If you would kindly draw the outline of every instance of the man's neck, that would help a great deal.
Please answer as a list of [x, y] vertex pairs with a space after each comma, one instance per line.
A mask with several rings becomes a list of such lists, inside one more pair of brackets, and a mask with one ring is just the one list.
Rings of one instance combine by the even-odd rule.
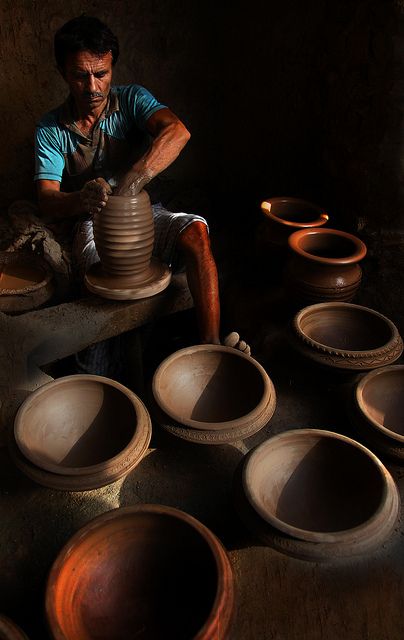
[[74, 107], [74, 111], [75, 123], [77, 127], [87, 135], [90, 134], [96, 124], [100, 118], [106, 107], [108, 103], [108, 96], [104, 102], [100, 105], [93, 109], [84, 109], [79, 107], [81, 106], [75, 103]]

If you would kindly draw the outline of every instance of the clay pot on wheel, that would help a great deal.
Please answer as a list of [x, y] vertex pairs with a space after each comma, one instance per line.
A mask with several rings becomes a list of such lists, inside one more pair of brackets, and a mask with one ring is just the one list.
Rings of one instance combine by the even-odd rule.
[[306, 229], [293, 233], [288, 240], [290, 251], [285, 276], [285, 280], [292, 297], [300, 303], [306, 304], [331, 301], [339, 301], [348, 302], [353, 298], [361, 283], [362, 271], [358, 263], [366, 254], [366, 246], [360, 239], [351, 234], [333, 229]]
[[91, 640], [96, 637], [108, 640], [125, 640], [129, 638], [195, 640], [223, 640], [229, 636], [234, 606], [234, 581], [232, 569], [225, 550], [213, 533], [192, 516], [173, 508], [160, 505], [138, 505], [131, 507], [115, 509], [94, 519], [75, 534], [59, 554], [50, 572], [46, 594], [46, 610], [49, 627], [55, 640]]
[[154, 221], [149, 196], [143, 191], [135, 196], [109, 196], [106, 207], [94, 215], [94, 237], [97, 251], [101, 261], [90, 268], [85, 277], [85, 281], [89, 290], [104, 297], [119, 300], [142, 298], [157, 294], [168, 286], [172, 274], [168, 267], [152, 256], [154, 240]]

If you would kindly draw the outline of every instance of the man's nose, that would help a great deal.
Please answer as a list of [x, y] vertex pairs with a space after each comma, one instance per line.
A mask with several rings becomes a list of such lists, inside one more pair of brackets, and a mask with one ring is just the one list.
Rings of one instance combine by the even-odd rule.
[[87, 89], [89, 92], [93, 92], [96, 90], [95, 83], [95, 78], [93, 74], [88, 74], [87, 79]]

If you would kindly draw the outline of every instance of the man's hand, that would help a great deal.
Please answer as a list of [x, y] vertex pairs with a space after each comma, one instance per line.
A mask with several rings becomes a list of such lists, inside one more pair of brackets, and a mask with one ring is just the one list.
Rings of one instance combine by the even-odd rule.
[[102, 210], [106, 205], [109, 196], [112, 192], [110, 185], [102, 178], [97, 178], [86, 183], [80, 192], [80, 200], [83, 211], [93, 214]]

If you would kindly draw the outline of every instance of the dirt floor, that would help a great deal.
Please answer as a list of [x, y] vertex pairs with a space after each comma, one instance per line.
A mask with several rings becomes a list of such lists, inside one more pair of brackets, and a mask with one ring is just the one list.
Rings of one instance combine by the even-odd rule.
[[[48, 637], [44, 620], [44, 593], [47, 574], [60, 548], [78, 528], [99, 514], [117, 507], [145, 503], [170, 505], [190, 513], [212, 529], [228, 550], [235, 574], [238, 592], [236, 618], [230, 640], [339, 640], [343, 637], [354, 640], [397, 640], [403, 636], [404, 580], [404, 525], [400, 520], [393, 535], [377, 552], [359, 559], [322, 564], [294, 559], [260, 543], [242, 524], [233, 505], [232, 486], [234, 473], [242, 458], [252, 447], [274, 434], [293, 428], [318, 427], [357, 437], [350, 424], [347, 404], [355, 379], [355, 375], [333, 374], [310, 365], [295, 353], [288, 340], [289, 323], [294, 311], [287, 305], [282, 288], [276, 287], [264, 278], [259, 280], [235, 270], [223, 291], [223, 324], [225, 328], [237, 329], [253, 348], [253, 354], [266, 368], [276, 388], [277, 406], [272, 420], [262, 431], [247, 440], [229, 445], [213, 446], [191, 444], [171, 436], [154, 423], [151, 445], [146, 457], [128, 476], [105, 488], [81, 493], [52, 491], [34, 484], [16, 469], [4, 447], [0, 452], [0, 599], [2, 611], [19, 623], [31, 639], [43, 640]], [[157, 361], [194, 339], [194, 318], [191, 311], [174, 316], [156, 331], [153, 347], [146, 350], [146, 373], [149, 378]], [[404, 469], [385, 460], [404, 494]]]

